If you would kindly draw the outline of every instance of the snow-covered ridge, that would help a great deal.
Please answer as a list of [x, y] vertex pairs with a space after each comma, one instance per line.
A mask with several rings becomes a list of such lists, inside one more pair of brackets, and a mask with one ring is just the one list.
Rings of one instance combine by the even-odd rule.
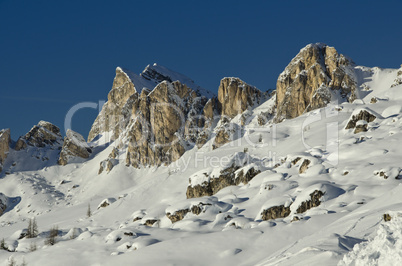
[[183, 84], [192, 89], [201, 96], [206, 96], [204, 97], [210, 98], [214, 96], [214, 94], [207, 90], [194, 83], [194, 81], [184, 75], [177, 72], [171, 70], [163, 66], [154, 63], [153, 65], [148, 65], [139, 75], [134, 73], [126, 68], [117, 67], [116, 70], [125, 74], [131, 81], [134, 85], [138, 93], [140, 93], [145, 89], [152, 90], [160, 83], [164, 81], [172, 82], [174, 81], [178, 81]]

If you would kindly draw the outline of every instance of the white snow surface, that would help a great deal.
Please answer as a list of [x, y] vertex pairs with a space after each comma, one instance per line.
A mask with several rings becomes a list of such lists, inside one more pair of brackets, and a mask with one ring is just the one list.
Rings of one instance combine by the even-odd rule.
[[342, 261], [340, 261], [338, 265], [354, 265], [358, 266], [385, 265], [402, 265], [402, 212], [391, 212], [386, 214], [391, 215], [391, 220], [386, 222], [384, 221], [377, 226], [378, 229], [374, 237], [369, 239], [354, 246], [352, 251], [345, 255]]
[[[200, 149], [190, 149], [177, 161], [168, 166], [137, 169], [125, 166], [125, 147], [120, 147], [118, 162], [109, 173], [98, 173], [100, 163], [107, 159], [115, 145], [114, 141], [102, 146], [95, 141], [88, 145], [94, 150], [88, 160], [61, 166], [57, 165], [58, 149], [30, 147], [21, 151], [10, 150], [0, 175], [0, 196], [8, 203], [6, 211], [0, 218], [0, 239], [4, 239], [8, 251], [0, 249], [0, 262], [7, 266], [11, 257], [20, 265], [24, 259], [28, 265], [221, 265], [391, 265], [397, 265], [401, 262], [402, 191], [401, 178], [402, 106], [402, 85], [390, 87], [396, 77], [397, 70], [364, 67], [365, 74], [359, 79], [362, 99], [353, 103], [343, 103], [307, 113], [297, 118], [277, 124], [258, 125], [256, 117], [261, 113], [272, 110], [272, 99], [248, 112], [249, 118], [245, 126], [239, 126], [241, 134], [236, 140], [217, 149], [212, 149], [212, 139]], [[259, 165], [262, 172], [247, 183], [224, 188], [214, 195], [200, 198], [186, 199], [189, 178], [200, 177], [205, 171], [214, 176], [230, 164], [236, 153], [250, 158], [250, 164], [243, 166]], [[370, 125], [368, 131], [356, 134], [344, 129], [351, 115], [363, 107], [379, 115]], [[292, 207], [289, 217], [266, 221], [262, 220], [261, 211], [280, 204]], [[297, 206], [308, 199], [314, 190], [325, 192], [318, 206], [301, 213], [296, 213]], [[172, 223], [166, 214], [196, 206], [201, 208], [201, 214], [186, 213], [181, 221]], [[27, 227], [29, 218], [36, 218], [39, 231], [38, 238], [19, 238]], [[45, 245], [45, 240], [52, 226], [58, 226], [59, 233], [53, 246]], [[304, 173], [298, 172], [305, 159], [311, 161]], [[390, 222], [383, 222], [385, 212], [393, 216]], [[378, 97], [378, 103], [369, 104], [372, 97]], [[93, 213], [87, 217], [88, 203]], [[110, 205], [98, 209], [104, 201]]]

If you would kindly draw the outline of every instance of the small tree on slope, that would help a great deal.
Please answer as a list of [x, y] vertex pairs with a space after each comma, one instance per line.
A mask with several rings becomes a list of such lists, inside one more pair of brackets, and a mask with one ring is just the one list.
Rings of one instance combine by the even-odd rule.
[[29, 238], [33, 238], [38, 236], [38, 227], [36, 221], [36, 219], [34, 218], [32, 219], [30, 219], [29, 222], [27, 230], [27, 234], [26, 237]]

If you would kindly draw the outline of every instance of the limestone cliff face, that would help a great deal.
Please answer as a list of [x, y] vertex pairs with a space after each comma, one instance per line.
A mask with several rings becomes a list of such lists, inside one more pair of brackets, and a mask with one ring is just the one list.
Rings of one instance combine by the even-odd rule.
[[[221, 117], [217, 127], [215, 129], [215, 139], [213, 145], [213, 149], [218, 148], [234, 139], [234, 135], [239, 135], [239, 125], [235, 123], [231, 123], [231, 121], [237, 114], [242, 114], [251, 107], [262, 103], [265, 99], [267, 95], [256, 88], [246, 83], [238, 78], [222, 78], [218, 91], [218, 106], [220, 109], [220, 113]], [[243, 127], [247, 116], [242, 115], [240, 123]]]
[[198, 134], [196, 138], [196, 145], [199, 149], [200, 148], [209, 140], [212, 135], [212, 132], [214, 124], [221, 118], [221, 105], [219, 102], [217, 97], [212, 97], [212, 98], [208, 100], [204, 107], [202, 112], [204, 121], [200, 121], [204, 123], [204, 127], [202, 130], [198, 131]]
[[[197, 86], [193, 81], [182, 75], [155, 64], [147, 67], [139, 76], [126, 70], [117, 68], [113, 86], [108, 96], [108, 101], [95, 121], [89, 134], [88, 140], [92, 141], [97, 135], [108, 133], [111, 141], [115, 140], [119, 151], [127, 149], [126, 158], [126, 165], [137, 167], [148, 166], [157, 166], [170, 163], [180, 158], [185, 151], [195, 146], [201, 148], [213, 135], [213, 130], [215, 129], [215, 148], [227, 143], [238, 130], [237, 122], [231, 123], [231, 119], [242, 113], [242, 126], [247, 117], [243, 117], [245, 111], [263, 102], [266, 95], [254, 87], [237, 78], [225, 78], [221, 81], [217, 97]], [[101, 163], [102, 172], [109, 162]], [[214, 128], [218, 124], [219, 128]], [[115, 158], [112, 163], [116, 163]]]
[[214, 106], [206, 105], [210, 93], [201, 88], [188, 78], [181, 74], [172, 71], [164, 67], [155, 64], [147, 66], [141, 74], [137, 75], [125, 69], [117, 68], [113, 86], [108, 96], [108, 100], [95, 121], [88, 136], [89, 141], [93, 140], [97, 135], [109, 132], [112, 140], [118, 140], [117, 148], [127, 147], [126, 164], [135, 167], [166, 164], [176, 160], [189, 148], [197, 143], [198, 135], [204, 128], [207, 118], [203, 117], [204, 112], [211, 116]]
[[66, 138], [65, 136], [63, 145], [58, 162], [61, 165], [66, 165], [70, 160], [78, 157], [79, 158], [84, 158], [84, 159], [88, 158], [91, 152], [92, 152], [88, 145], [84, 139], [80, 134], [69, 129], [68, 129], [66, 133]]
[[342, 98], [352, 101], [356, 98], [356, 80], [353, 68], [353, 63], [343, 55], [338, 53], [333, 47], [317, 43], [319, 44], [310, 44], [301, 50], [280, 75], [277, 82], [277, 96], [276, 100], [277, 108], [276, 122], [280, 122], [284, 119], [294, 118], [306, 112], [326, 106], [331, 100], [332, 95], [338, 94]]
[[97, 135], [110, 131], [112, 140], [117, 139], [122, 133], [131, 119], [132, 111], [134, 102], [138, 100], [143, 95], [147, 95], [160, 83], [164, 81], [171, 83], [177, 81], [191, 89], [198, 95], [202, 95], [206, 97], [212, 96], [212, 94], [194, 83], [192, 80], [183, 75], [156, 64], [148, 65], [140, 75], [135, 74], [128, 70], [118, 67], [116, 69], [116, 75], [114, 79], [112, 88], [108, 95], [108, 100], [104, 105], [100, 113], [96, 119], [88, 135], [88, 141], [92, 141]]
[[258, 104], [262, 93], [256, 88], [246, 83], [238, 78], [223, 78], [220, 83], [218, 91], [218, 99], [222, 109], [220, 114], [227, 117], [232, 118], [239, 114], [243, 113], [248, 107], [253, 106], [257, 102]]
[[141, 165], [155, 165], [168, 164], [179, 159], [189, 146], [197, 141], [198, 130], [202, 129], [205, 123], [205, 119], [200, 117], [208, 98], [200, 96], [194, 91], [178, 81], [171, 82], [165, 81], [155, 87], [153, 91], [147, 94], [143, 93], [134, 101], [132, 109], [132, 119], [128, 126], [128, 148], [126, 164], [138, 167]]
[[132, 102], [127, 100], [133, 95], [137, 96], [138, 94], [135, 87], [133, 82], [130, 78], [128, 74], [118, 67], [116, 70], [116, 75], [114, 79], [112, 88], [108, 95], [108, 101], [104, 105], [100, 113], [96, 119], [89, 133], [88, 141], [92, 141], [95, 137], [101, 133], [112, 131], [112, 138], [118, 137], [121, 126], [121, 123], [125, 121], [130, 114], [130, 103]]
[[19, 150], [27, 148], [27, 145], [41, 148], [47, 145], [53, 146], [55, 145], [59, 145], [63, 142], [62, 137], [60, 133], [60, 129], [56, 126], [49, 122], [41, 121], [31, 129], [28, 133], [23, 136], [19, 138], [16, 144], [15, 150]]
[[2, 170], [2, 166], [4, 162], [7, 157], [9, 150], [9, 145], [11, 141], [10, 134], [10, 129], [2, 129], [4, 130], [0, 130], [0, 173]]

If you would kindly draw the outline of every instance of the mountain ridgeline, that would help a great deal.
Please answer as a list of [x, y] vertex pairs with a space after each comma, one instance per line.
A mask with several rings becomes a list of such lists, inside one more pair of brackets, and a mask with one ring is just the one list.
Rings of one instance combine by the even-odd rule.
[[[107, 99], [92, 126], [87, 139], [69, 128], [66, 133], [51, 123], [42, 120], [17, 140], [11, 140], [10, 129], [0, 130], [0, 260], [12, 262], [11, 258], [21, 261], [25, 257], [29, 265], [57, 264], [63, 258], [76, 265], [100, 264], [105, 265], [155, 264], [202, 265], [266, 265], [322, 264], [327, 265], [400, 265], [401, 260], [402, 174], [400, 143], [402, 139], [402, 66], [398, 69], [360, 66], [328, 45], [318, 43], [306, 45], [293, 59], [278, 77], [275, 91], [261, 90], [236, 77], [225, 77], [220, 81], [217, 96], [201, 87], [189, 78], [157, 64], [148, 65], [140, 75], [118, 67]], [[38, 234], [32, 238], [27, 232], [38, 219]]]
[[[13, 148], [17, 150], [23, 150], [30, 146], [38, 148], [50, 147], [61, 150], [56, 162], [61, 165], [91, 158], [91, 154], [97, 140], [101, 139], [106, 143], [114, 142], [116, 147], [115, 154], [124, 154], [126, 165], [137, 168], [166, 165], [179, 159], [185, 152], [194, 148], [201, 149], [207, 142], [214, 150], [242, 136], [242, 129], [254, 118], [249, 116], [251, 110], [268, 101], [272, 103], [271, 111], [258, 113], [258, 124], [262, 127], [300, 116], [304, 113], [327, 105], [331, 100], [352, 101], [358, 98], [356, 71], [351, 60], [339, 53], [335, 49], [324, 44], [317, 43], [308, 45], [300, 51], [279, 76], [276, 87], [276, 91], [264, 92], [238, 78], [232, 77], [223, 78], [220, 83], [217, 96], [196, 84], [187, 77], [157, 64], [149, 65], [138, 75], [118, 66], [112, 88], [108, 95], [108, 99], [92, 126], [88, 136], [88, 144], [79, 133], [69, 130], [63, 141], [58, 127], [42, 120], [25, 135], [19, 138]], [[9, 129], [0, 131], [0, 170], [6, 158], [11, 144]], [[113, 167], [110, 155], [103, 163], [108, 165], [109, 172]]]

